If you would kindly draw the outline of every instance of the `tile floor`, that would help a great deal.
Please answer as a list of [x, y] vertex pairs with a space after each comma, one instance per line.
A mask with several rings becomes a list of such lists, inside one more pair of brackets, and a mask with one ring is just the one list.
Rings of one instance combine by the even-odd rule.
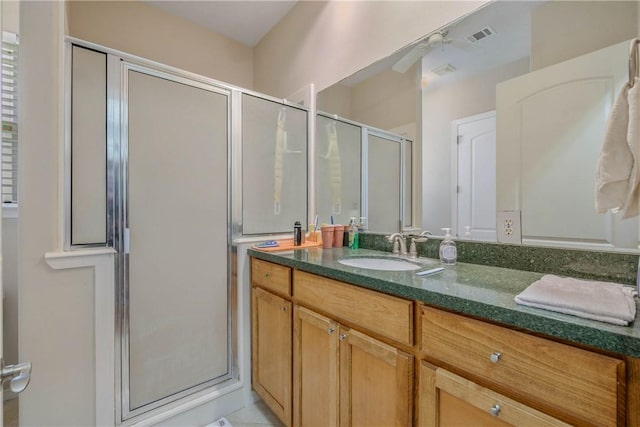
[[[285, 427], [277, 418], [266, 406], [261, 400], [226, 417], [233, 427]], [[18, 416], [18, 398], [8, 400], [4, 401], [3, 409], [4, 427], [19, 427]]]
[[266, 406], [262, 400], [255, 403], [227, 416], [227, 420], [231, 423], [233, 427], [284, 427], [282, 423], [277, 418]]

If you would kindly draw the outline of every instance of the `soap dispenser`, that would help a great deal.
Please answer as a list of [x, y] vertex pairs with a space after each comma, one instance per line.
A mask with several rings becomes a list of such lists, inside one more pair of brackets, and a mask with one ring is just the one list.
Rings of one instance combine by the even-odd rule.
[[349, 227], [349, 247], [352, 249], [358, 249], [359, 244], [358, 227], [356, 223], [355, 222], [355, 217], [351, 217]]
[[442, 228], [443, 231], [445, 231], [445, 236], [439, 247], [439, 255], [441, 264], [448, 265], [455, 265], [457, 258], [457, 250], [455, 242], [454, 242], [450, 233], [451, 229], [449, 228]]

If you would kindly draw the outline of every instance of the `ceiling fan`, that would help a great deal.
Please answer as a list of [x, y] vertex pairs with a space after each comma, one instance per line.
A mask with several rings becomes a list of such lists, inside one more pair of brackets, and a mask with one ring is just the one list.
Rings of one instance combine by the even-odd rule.
[[404, 73], [416, 63], [416, 62], [430, 51], [437, 48], [444, 50], [444, 46], [450, 44], [465, 50], [470, 49], [472, 45], [468, 42], [455, 40], [450, 38], [447, 38], [448, 30], [443, 30], [431, 34], [418, 42], [415, 46], [393, 65], [392, 69], [397, 72]]

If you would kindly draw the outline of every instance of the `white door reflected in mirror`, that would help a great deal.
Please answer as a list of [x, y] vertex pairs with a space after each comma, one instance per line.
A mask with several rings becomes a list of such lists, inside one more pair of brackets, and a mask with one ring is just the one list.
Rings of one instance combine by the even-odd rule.
[[[452, 210], [454, 215], [454, 232], [457, 236], [473, 240], [490, 241], [496, 242], [496, 216], [495, 191], [496, 187], [495, 152], [496, 147], [495, 132], [495, 111], [456, 120], [453, 124], [455, 130], [454, 141], [454, 158], [457, 159], [453, 178], [455, 183], [452, 198], [454, 205]], [[464, 231], [467, 226], [469, 231]]]

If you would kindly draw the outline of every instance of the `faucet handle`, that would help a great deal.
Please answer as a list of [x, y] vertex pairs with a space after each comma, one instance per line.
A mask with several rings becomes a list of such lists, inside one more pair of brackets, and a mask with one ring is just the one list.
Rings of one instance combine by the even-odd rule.
[[[414, 237], [412, 237], [410, 246], [409, 253], [408, 253], [411, 258], [417, 258], [417, 251], [416, 242], [420, 242], [422, 240], [421, 239]], [[425, 239], [424, 239], [425, 241], [427, 240]]]
[[400, 238], [404, 239], [404, 237], [399, 233], [393, 233], [392, 235], [386, 236], [387, 240], [393, 244], [392, 254], [399, 254], [401, 253], [399, 243]]
[[424, 236], [431, 235], [433, 234], [429, 231], [425, 230], [426, 231], [422, 231], [420, 234], [420, 236]]

